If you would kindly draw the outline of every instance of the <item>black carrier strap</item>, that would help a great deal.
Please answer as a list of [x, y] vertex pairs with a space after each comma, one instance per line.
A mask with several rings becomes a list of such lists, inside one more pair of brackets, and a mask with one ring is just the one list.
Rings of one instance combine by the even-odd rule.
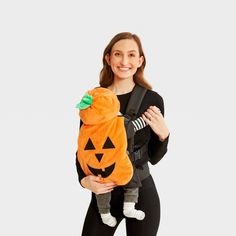
[[132, 120], [136, 118], [138, 112], [144, 96], [146, 94], [147, 90], [146, 88], [142, 87], [141, 86], [136, 84], [131, 94], [131, 96], [128, 103], [125, 114], [128, 115], [131, 119]]
[[[137, 118], [137, 114], [139, 110], [143, 99], [147, 91], [147, 89], [136, 84], [131, 94], [126, 110], [125, 116], [129, 117], [128, 118], [128, 119], [133, 120]], [[146, 155], [147, 151], [147, 143], [146, 143], [141, 147], [135, 147], [134, 144], [134, 137], [130, 140], [131, 144], [131, 152], [134, 159], [133, 161], [134, 161], [136, 167], [142, 169], [142, 165], [144, 165], [148, 160], [148, 155]]]

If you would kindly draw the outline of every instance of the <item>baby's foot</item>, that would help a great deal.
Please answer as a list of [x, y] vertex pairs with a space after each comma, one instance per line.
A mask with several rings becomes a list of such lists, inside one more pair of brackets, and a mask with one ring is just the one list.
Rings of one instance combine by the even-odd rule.
[[136, 210], [134, 207], [135, 203], [129, 202], [124, 202], [123, 214], [127, 217], [132, 218], [136, 218], [138, 220], [143, 220], [145, 218], [145, 214], [144, 212], [140, 210]]
[[115, 217], [114, 217], [109, 213], [104, 213], [106, 214], [101, 214], [101, 216], [103, 223], [108, 225], [109, 226], [113, 227], [115, 226], [117, 222]]

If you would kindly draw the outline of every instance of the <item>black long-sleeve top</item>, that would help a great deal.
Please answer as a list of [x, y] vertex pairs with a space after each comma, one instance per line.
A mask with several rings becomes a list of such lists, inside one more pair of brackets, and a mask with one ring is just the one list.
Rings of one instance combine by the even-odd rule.
[[[134, 139], [134, 144], [138, 146], [142, 146], [144, 143], [148, 142], [148, 148], [149, 162], [153, 165], [158, 163], [163, 157], [166, 153], [169, 139], [169, 135], [164, 141], [160, 141], [158, 135], [154, 133], [150, 127], [151, 126], [146, 126], [146, 127], [136, 132]], [[161, 111], [161, 112], [164, 117], [164, 102], [162, 97], [156, 92], [151, 90], [147, 90], [140, 107], [137, 117], [141, 116], [150, 106], [154, 105], [158, 107]], [[128, 93], [120, 95], [116, 95], [120, 103], [120, 111], [123, 115], [124, 114], [130, 97], [131, 96], [131, 92]], [[81, 167], [78, 161], [78, 160], [76, 156], [76, 164], [79, 181], [86, 176]], [[82, 125], [82, 121], [81, 124], [79, 125]]]

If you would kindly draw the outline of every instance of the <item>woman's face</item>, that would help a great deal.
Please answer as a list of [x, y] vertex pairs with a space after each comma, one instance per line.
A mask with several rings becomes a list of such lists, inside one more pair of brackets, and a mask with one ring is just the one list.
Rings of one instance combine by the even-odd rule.
[[140, 57], [137, 43], [132, 39], [122, 39], [114, 44], [111, 51], [110, 55], [107, 54], [105, 58], [106, 58], [107, 63], [111, 66], [111, 68], [114, 74], [114, 79], [133, 79], [133, 75], [136, 73], [137, 69], [138, 68], [142, 65], [143, 61], [143, 56]]

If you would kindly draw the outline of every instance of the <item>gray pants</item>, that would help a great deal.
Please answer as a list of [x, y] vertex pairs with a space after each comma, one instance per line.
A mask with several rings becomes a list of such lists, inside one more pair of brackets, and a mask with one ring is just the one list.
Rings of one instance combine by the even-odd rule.
[[[97, 204], [99, 211], [100, 214], [110, 213], [110, 208], [111, 192], [107, 192], [109, 193], [100, 194], [96, 195]], [[137, 203], [138, 202], [139, 188], [125, 188], [124, 186], [124, 202], [133, 202]]]

